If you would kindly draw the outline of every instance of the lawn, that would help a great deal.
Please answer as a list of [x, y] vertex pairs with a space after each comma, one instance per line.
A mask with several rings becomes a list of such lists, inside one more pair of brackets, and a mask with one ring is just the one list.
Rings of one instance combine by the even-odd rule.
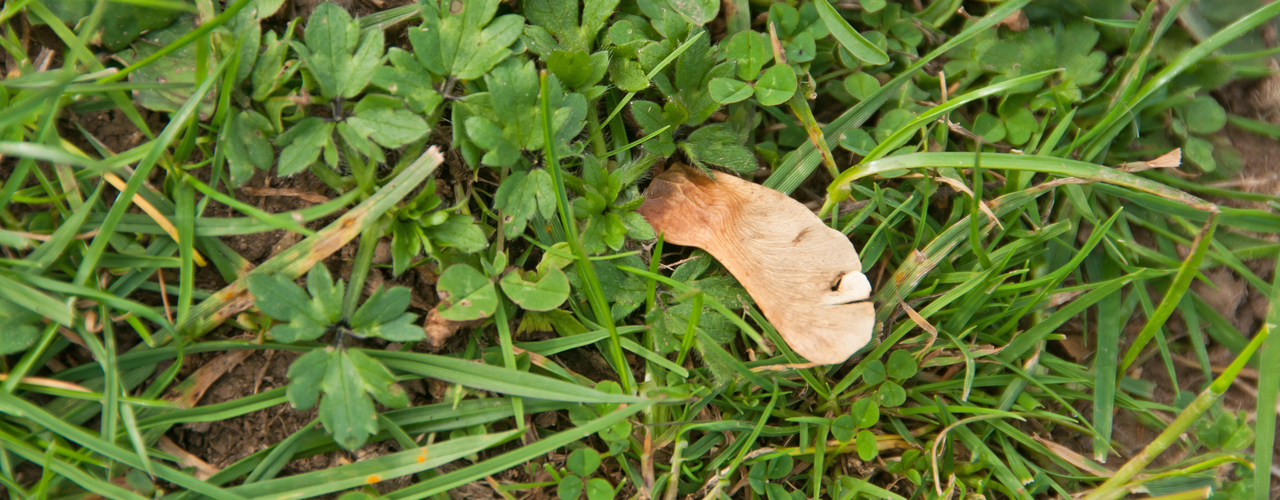
[[1280, 496], [1274, 453], [1280, 384], [1280, 341], [1269, 329], [1280, 320], [1280, 44], [1280, 2], [1158, 0], [377, 0], [7, 0], [0, 13], [0, 382], [0, 499], [389, 499], [1058, 499], [1267, 500]]

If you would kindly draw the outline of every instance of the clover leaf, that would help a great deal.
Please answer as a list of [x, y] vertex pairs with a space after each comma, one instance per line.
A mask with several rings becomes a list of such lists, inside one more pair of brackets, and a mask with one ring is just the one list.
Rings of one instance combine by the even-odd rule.
[[500, 281], [501, 288], [504, 294], [523, 309], [534, 311], [549, 311], [557, 308], [567, 300], [570, 291], [570, 287], [567, 277], [560, 269], [549, 268], [544, 276], [538, 277], [531, 272], [529, 277], [534, 279], [530, 281], [520, 274], [518, 269], [508, 273]]
[[455, 264], [442, 273], [437, 284], [437, 288], [441, 301], [436, 309], [443, 318], [454, 321], [466, 321], [490, 317], [495, 312], [498, 306], [497, 290], [492, 282], [484, 274], [467, 264]]
[[40, 338], [40, 330], [38, 326], [41, 316], [8, 300], [0, 299], [0, 331], [5, 332], [0, 337], [0, 356], [23, 351], [31, 347]]

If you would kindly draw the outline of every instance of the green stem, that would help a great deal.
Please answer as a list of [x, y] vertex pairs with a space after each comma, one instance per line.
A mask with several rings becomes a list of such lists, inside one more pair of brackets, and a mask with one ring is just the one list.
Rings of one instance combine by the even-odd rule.
[[683, 365], [688, 352], [691, 347], [700, 319], [700, 315], [703, 305], [703, 293], [697, 292], [692, 300], [692, 309], [689, 316], [687, 328], [676, 363], [678, 365]]
[[590, 105], [591, 110], [587, 113], [588, 117], [588, 126], [591, 133], [591, 146], [593, 155], [603, 160], [607, 158], [607, 153], [608, 149], [603, 138], [602, 127], [596, 108], [598, 101], [593, 101]]
[[183, 180], [206, 196], [211, 198], [262, 222], [277, 228], [300, 233], [306, 236], [313, 236], [315, 232], [305, 227], [286, 216], [277, 214], [270, 214], [251, 205], [241, 202], [233, 197], [220, 192], [191, 175], [184, 175]]
[[[1276, 414], [1273, 410], [1276, 406], [1277, 398], [1280, 393], [1280, 376], [1277, 372], [1280, 368], [1280, 338], [1272, 338], [1265, 342], [1258, 367], [1260, 372], [1256, 413], [1254, 457], [1255, 470], [1254, 481], [1255, 500], [1267, 500], [1270, 495], [1271, 477], [1274, 450]], [[1268, 330], [1280, 321], [1280, 260], [1278, 258], [1270, 302], [1270, 306], [1266, 322]]]
[[1182, 264], [1160, 304], [1123, 357], [1117, 370], [1117, 376], [1122, 377], [1138, 356], [1171, 315], [1186, 292], [1193, 278], [1198, 275], [1200, 266], [1213, 238], [1219, 214], [1212, 213], [1194, 243], [1193, 251]]
[[599, 323], [605, 327], [609, 335], [609, 350], [624, 393], [631, 394], [633, 383], [629, 376], [630, 371], [622, 351], [621, 342], [598, 277], [578, 235], [576, 223], [569, 212], [569, 204], [554, 145], [547, 74], [544, 69], [540, 75], [540, 98], [541, 116], [544, 135], [546, 161], [555, 186], [558, 210], [567, 240], [576, 258], [578, 271], [588, 291], [588, 299]]
[[[494, 319], [499, 333], [501, 350], [505, 367], [513, 370], [517, 370], [514, 352], [513, 343], [505, 306], [505, 300], [500, 296]], [[525, 431], [524, 411], [522, 397], [512, 397], [512, 402], [514, 417], [518, 429]], [[501, 234], [498, 239], [501, 240]]]
[[[1215, 381], [1184, 409], [1173, 422], [1142, 451], [1123, 466], [1110, 478], [1082, 500], [1118, 500], [1128, 493], [1127, 486], [1130, 480], [1137, 476], [1141, 471], [1170, 446], [1196, 422], [1202, 414], [1210, 408], [1226, 391], [1249, 359], [1267, 338], [1270, 332], [1270, 324], [1264, 326], [1239, 355]], [[1259, 471], [1259, 474], [1269, 474], [1269, 471]]]
[[794, 114], [800, 119], [810, 140], [819, 150], [822, 156], [823, 163], [826, 167], [830, 175], [834, 178], [839, 176], [840, 172], [834, 161], [833, 155], [824, 138], [821, 128], [816, 121], [805, 97], [801, 92], [797, 91], [787, 103]]
[[372, 264], [372, 260], [377, 243], [382, 231], [382, 224], [374, 223], [362, 232], [356, 256], [353, 265], [353, 269], [343, 305], [343, 319], [350, 319], [358, 307], [363, 288]]
[[[656, 243], [650, 256], [649, 272], [655, 275], [658, 274], [664, 243], [664, 233], [660, 233]], [[646, 286], [646, 306], [645, 310], [646, 316], [651, 313], [654, 308], [656, 300], [656, 279], [648, 278]]]

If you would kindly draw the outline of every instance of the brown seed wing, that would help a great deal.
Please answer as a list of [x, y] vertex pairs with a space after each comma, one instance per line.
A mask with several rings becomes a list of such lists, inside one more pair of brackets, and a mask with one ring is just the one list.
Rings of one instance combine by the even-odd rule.
[[868, 300], [870, 290], [853, 245], [843, 234], [830, 228], [799, 202], [777, 191], [718, 172], [714, 182], [700, 172], [679, 164], [655, 178], [639, 211], [671, 243], [702, 248], [724, 265], [741, 283], [793, 350], [814, 362], [826, 364], [842, 362], [867, 343], [874, 323], [874, 308]]

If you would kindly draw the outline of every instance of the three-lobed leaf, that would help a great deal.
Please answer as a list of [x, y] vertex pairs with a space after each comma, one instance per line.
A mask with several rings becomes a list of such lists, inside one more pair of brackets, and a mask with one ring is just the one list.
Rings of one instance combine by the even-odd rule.
[[619, 0], [585, 0], [581, 6], [577, 1], [571, 2], [556, 0], [531, 0], [522, 3], [523, 11], [528, 18], [529, 22], [544, 29], [556, 39], [563, 48], [569, 51], [585, 51], [593, 49], [593, 45], [596, 35], [619, 4]]
[[756, 82], [755, 87], [755, 97], [763, 106], [774, 106], [787, 102], [795, 93], [798, 87], [797, 76], [792, 68], [788, 65], [774, 65], [764, 72]]
[[315, 406], [320, 397], [321, 387], [330, 359], [330, 353], [328, 349], [316, 349], [296, 359], [291, 365], [287, 373], [290, 382], [286, 391], [286, 395], [291, 407], [297, 410], [307, 410]]
[[236, 186], [243, 185], [253, 175], [254, 169], [269, 170], [274, 160], [275, 152], [265, 135], [273, 133], [272, 127], [267, 118], [251, 110], [238, 112], [226, 121], [219, 139], [227, 159], [231, 185]]
[[377, 399], [379, 403], [392, 408], [401, 408], [409, 405], [407, 396], [386, 367], [359, 351], [343, 349], [335, 349], [328, 352], [328, 360], [321, 386], [325, 396], [320, 402], [319, 417], [323, 425], [333, 436], [335, 441], [346, 449], [353, 450], [363, 446], [369, 436], [377, 433], [379, 427], [374, 406], [368, 395]]
[[419, 27], [409, 29], [409, 37], [418, 58], [429, 71], [440, 76], [454, 76], [461, 80], [474, 80], [486, 74], [496, 65], [512, 53], [510, 47], [518, 38], [524, 25], [524, 18], [510, 13], [494, 19], [500, 0], [477, 0], [471, 1], [449, 0], [442, 3], [435, 0], [421, 2], [423, 22]]
[[381, 107], [360, 111], [346, 121], [356, 132], [386, 148], [397, 148], [421, 138], [431, 130], [423, 118], [414, 112], [404, 109], [393, 109]]
[[317, 117], [309, 117], [302, 120], [276, 138], [276, 144], [284, 147], [280, 154], [279, 161], [277, 165], [277, 176], [292, 176], [305, 170], [316, 162], [325, 146], [330, 143], [334, 124]]
[[695, 165], [706, 168], [702, 164], [707, 164], [725, 168], [741, 173], [748, 173], [754, 171], [758, 168], [757, 160], [752, 152], [742, 145], [739, 137], [723, 125], [709, 125], [698, 129], [689, 136], [686, 142], [681, 142], [681, 147]]
[[393, 287], [388, 289], [378, 288], [354, 313], [350, 321], [350, 326], [354, 334], [364, 337], [376, 337], [395, 342], [406, 342], [420, 340], [425, 337], [425, 331], [413, 323], [417, 315], [405, 312], [411, 301], [411, 291], [405, 287]]
[[591, 56], [584, 50], [569, 52], [561, 50], [554, 50], [546, 60], [547, 68], [564, 84], [575, 89], [584, 86], [592, 75], [593, 70]]
[[554, 187], [550, 174], [544, 169], [535, 169], [528, 171], [515, 171], [502, 181], [494, 196], [494, 208], [503, 211], [503, 215], [511, 219], [503, 221], [503, 231], [506, 238], [513, 239], [523, 233], [529, 220], [536, 214], [546, 219], [554, 218], [557, 206]]
[[375, 69], [381, 64], [385, 42], [382, 29], [370, 29], [361, 34], [358, 22], [354, 21], [344, 8], [329, 2], [324, 2], [318, 6], [308, 21], [305, 34], [305, 47], [295, 46], [305, 65], [320, 88], [321, 97], [328, 100], [337, 97], [353, 97], [361, 92], [370, 79]]
[[272, 337], [281, 342], [288, 343], [313, 340], [324, 334], [329, 323], [325, 315], [298, 285], [280, 275], [268, 275], [260, 273], [252, 273], [247, 276], [248, 287], [258, 309], [271, 318], [288, 323], [276, 325], [271, 331]]
[[393, 46], [388, 53], [389, 66], [377, 66], [370, 77], [370, 83], [406, 100], [411, 110], [422, 115], [430, 115], [444, 100], [432, 85], [432, 76], [413, 54]]
[[339, 280], [335, 283], [326, 267], [318, 264], [312, 267], [307, 276], [307, 289], [312, 298], [313, 303], [315, 307], [329, 323], [336, 323], [342, 316], [342, 306], [345, 284], [343, 280]]

